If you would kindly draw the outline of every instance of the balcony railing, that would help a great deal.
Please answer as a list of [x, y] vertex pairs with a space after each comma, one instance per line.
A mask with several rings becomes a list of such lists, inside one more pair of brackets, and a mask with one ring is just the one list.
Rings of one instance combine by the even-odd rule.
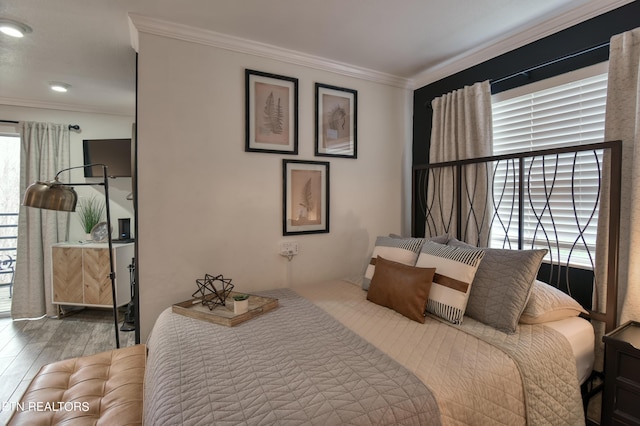
[[0, 287], [9, 287], [9, 297], [12, 298], [12, 290], [14, 279], [15, 265], [17, 254], [18, 213], [0, 213]]

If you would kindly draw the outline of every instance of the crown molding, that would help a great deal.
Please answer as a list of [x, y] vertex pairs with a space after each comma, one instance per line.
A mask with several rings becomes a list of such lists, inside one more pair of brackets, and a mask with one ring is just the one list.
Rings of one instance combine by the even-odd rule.
[[635, 0], [619, 0], [607, 1], [595, 0], [585, 5], [549, 19], [542, 19], [530, 22], [529, 28], [523, 31], [515, 30], [489, 42], [483, 44], [473, 49], [427, 69], [421, 72], [413, 77], [414, 90], [479, 64], [487, 60], [498, 56], [548, 36], [632, 2]]
[[86, 105], [70, 104], [47, 102], [36, 100], [18, 98], [0, 97], [0, 105], [23, 107], [43, 109], [59, 110], [66, 111], [86, 113], [102, 114], [124, 116], [133, 116], [135, 115], [134, 111], [125, 111], [108, 109]]
[[129, 13], [131, 45], [137, 52], [139, 45], [139, 36], [140, 32], [204, 45], [265, 58], [277, 60], [288, 63], [356, 78], [386, 85], [408, 89], [413, 89], [413, 80], [324, 58], [264, 43], [220, 33], [196, 28], [136, 14]]

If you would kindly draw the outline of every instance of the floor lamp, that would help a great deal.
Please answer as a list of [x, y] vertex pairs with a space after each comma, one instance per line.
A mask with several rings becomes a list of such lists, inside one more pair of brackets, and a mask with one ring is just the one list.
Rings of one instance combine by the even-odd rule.
[[[26, 190], [23, 202], [23, 206], [59, 211], [74, 212], [76, 207], [78, 197], [76, 192], [72, 186], [104, 186], [104, 190], [106, 211], [110, 272], [109, 276], [111, 283], [116, 344], [116, 348], [120, 348], [117, 311], [114, 263], [113, 256], [113, 245], [111, 231], [111, 222], [109, 202], [109, 195], [107, 166], [103, 164], [88, 164], [64, 169], [58, 172], [53, 180], [45, 182], [38, 181], [30, 185]], [[92, 167], [94, 166], [101, 166], [103, 171], [103, 182], [95, 183], [70, 183], [64, 184], [59, 181], [59, 175], [64, 172], [74, 169]]]

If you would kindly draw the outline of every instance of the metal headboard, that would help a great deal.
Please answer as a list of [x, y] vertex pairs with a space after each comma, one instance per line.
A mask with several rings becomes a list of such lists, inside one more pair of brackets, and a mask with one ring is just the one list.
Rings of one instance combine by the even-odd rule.
[[[545, 261], [547, 278], [544, 280], [570, 294], [575, 283], [570, 280], [573, 269], [569, 262], [564, 263], [560, 260], [558, 240], [553, 217], [552, 195], [560, 161], [574, 161], [571, 176], [571, 198], [575, 201], [575, 166], [578, 155], [592, 155], [600, 177], [594, 187], [588, 188], [597, 191], [592, 202], [592, 213], [586, 217], [578, 217], [574, 205], [574, 218], [576, 225], [576, 241], [584, 238], [583, 234], [588, 226], [594, 227], [594, 214], [600, 207], [600, 200], [608, 196], [609, 216], [608, 263], [606, 281], [606, 307], [604, 313], [591, 308], [591, 303], [580, 302], [588, 309], [590, 319], [605, 322], [606, 332], [615, 329], [617, 318], [617, 286], [622, 146], [619, 140], [571, 147], [541, 150], [417, 166], [413, 167], [413, 189], [412, 230], [413, 235], [421, 234], [416, 222], [423, 221], [426, 233], [432, 236], [436, 228], [478, 246], [489, 246], [489, 231], [492, 225], [498, 226], [503, 234], [502, 247], [519, 249], [544, 246], [550, 250], [550, 254]], [[530, 184], [541, 186], [546, 199], [542, 203], [542, 210], [534, 213], [537, 223], [533, 237], [524, 235], [525, 205], [531, 202]], [[532, 175], [533, 165], [537, 161], [545, 171], [535, 184]], [[482, 185], [489, 189], [489, 196], [477, 196], [476, 191]], [[608, 181], [608, 194], [604, 192], [603, 179], [606, 173]], [[494, 193], [493, 184], [497, 179], [501, 186]], [[551, 217], [550, 223], [543, 223], [542, 215]], [[588, 253], [592, 268], [595, 253]], [[441, 186], [444, 180], [451, 185], [445, 188]], [[443, 174], [448, 174], [451, 179], [442, 179]], [[592, 271], [589, 285], [593, 285]], [[575, 248], [569, 247], [570, 253]]]

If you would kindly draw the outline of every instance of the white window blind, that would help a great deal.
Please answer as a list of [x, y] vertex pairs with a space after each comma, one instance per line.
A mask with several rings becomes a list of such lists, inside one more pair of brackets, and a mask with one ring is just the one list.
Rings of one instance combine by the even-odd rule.
[[[598, 167], [602, 154], [598, 154], [598, 162], [592, 150], [576, 155], [538, 157], [534, 160], [525, 162], [525, 181], [530, 181], [530, 187], [525, 187], [524, 236], [525, 248], [537, 247], [548, 248], [546, 241], [560, 241], [557, 247], [553, 246], [546, 258], [576, 266], [591, 268], [595, 249], [599, 174]], [[509, 99], [492, 102], [494, 142], [492, 152], [496, 155], [559, 147], [581, 145], [604, 141], [604, 126], [607, 78], [606, 73], [535, 91]], [[513, 219], [511, 197], [517, 198], [517, 184], [514, 184], [513, 163], [501, 162], [497, 167], [496, 179], [494, 183], [494, 201], [498, 206], [497, 211], [501, 219], [493, 221], [491, 231], [491, 247], [513, 247], [517, 237], [517, 223], [508, 222], [509, 217]], [[551, 212], [548, 208], [549, 204], [554, 206]]]

